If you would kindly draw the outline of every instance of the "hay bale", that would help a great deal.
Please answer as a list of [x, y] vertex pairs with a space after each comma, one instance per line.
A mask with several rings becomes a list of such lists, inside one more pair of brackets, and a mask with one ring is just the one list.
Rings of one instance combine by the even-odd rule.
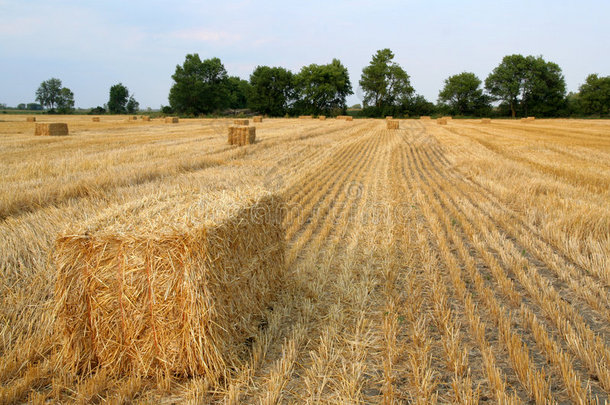
[[431, 120], [431, 117], [429, 116], [420, 116], [420, 120]]
[[26, 122], [36, 122], [36, 117], [26, 117]]
[[322, 120], [326, 120], [327, 117], [323, 115], [321, 115], [317, 117], [319, 118], [317, 119]]
[[297, 118], [301, 119], [311, 119], [314, 117], [311, 115], [302, 115]]
[[527, 117], [527, 119], [530, 123], [531, 122], [535, 121], [536, 118], [533, 116], [529, 117]]
[[100, 117], [92, 117], [92, 122], [100, 122]]
[[284, 232], [282, 228], [283, 205], [281, 199], [264, 191], [248, 188], [234, 191], [198, 192], [170, 191], [108, 209], [97, 218], [85, 224], [73, 224], [76, 228], [56, 239], [53, 261], [57, 271], [55, 287], [55, 336], [60, 344], [62, 365], [76, 374], [102, 369], [114, 376], [138, 375], [145, 376], [175, 375], [184, 376], [206, 375], [211, 381], [217, 381], [249, 360], [248, 341], [256, 334], [279, 290], [283, 287], [284, 265]]
[[385, 119], [387, 120], [391, 120], [394, 118], [391, 116], [386, 116]]
[[68, 127], [67, 123], [36, 123], [35, 130], [35, 136], [63, 136], [69, 134]]
[[165, 119], [165, 123], [179, 123], [179, 118], [177, 117], [166, 117]]
[[249, 125], [249, 120], [247, 119], [236, 119], [233, 121], [234, 125], [245, 126]]
[[386, 128], [389, 129], [399, 129], [399, 121], [397, 120], [387, 119], [386, 122]]
[[489, 124], [491, 123], [491, 119], [487, 118], [483, 118], [481, 121], [482, 124]]
[[253, 122], [256, 123], [262, 123], [263, 121], [263, 117], [261, 116], [254, 116], [253, 118]]
[[148, 116], [144, 116], [143, 115], [142, 120], [147, 122], [151, 121], [151, 118]]
[[132, 116], [130, 119], [135, 121], [136, 120], [139, 118], [136, 116]]
[[256, 128], [248, 126], [230, 126], [228, 129], [228, 143], [231, 145], [235, 145], [242, 146], [255, 143], [255, 138]]
[[348, 121], [352, 121], [353, 119], [353, 117], [348, 115], [341, 115], [337, 116], [337, 119]]
[[437, 120], [437, 124], [442, 125], [446, 125], [448, 121], [447, 120], [446, 118], [438, 118]]

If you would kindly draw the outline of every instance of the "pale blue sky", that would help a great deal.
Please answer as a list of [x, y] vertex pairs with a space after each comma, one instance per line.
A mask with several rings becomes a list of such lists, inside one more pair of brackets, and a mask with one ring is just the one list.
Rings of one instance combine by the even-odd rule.
[[[563, 1], [359, 1], [220, 1], [158, 0], [138, 1], [0, 0], [0, 102], [12, 106], [33, 101], [39, 83], [51, 77], [57, 77], [75, 93], [76, 105], [84, 108], [105, 104], [110, 85], [122, 82], [134, 93], [142, 108], [165, 106], [176, 64], [182, 64], [187, 53], [198, 53], [202, 58], [219, 57], [230, 74], [246, 79], [257, 65], [283, 66], [295, 72], [309, 63], [327, 63], [337, 57], [347, 66], [355, 91], [362, 71], [376, 50], [388, 47], [395, 53], [397, 62], [407, 71], [417, 92], [434, 102], [447, 76], [470, 70], [483, 80], [505, 55], [516, 53], [539, 55], [562, 66], [569, 90], [575, 91], [589, 73], [610, 74], [610, 2], [601, 0]], [[360, 102], [355, 94], [348, 99], [349, 104]]]

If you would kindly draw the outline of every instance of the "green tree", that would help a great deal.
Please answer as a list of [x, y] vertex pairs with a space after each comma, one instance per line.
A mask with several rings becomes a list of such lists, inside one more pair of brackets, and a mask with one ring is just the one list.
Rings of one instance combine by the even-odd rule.
[[295, 88], [299, 103], [303, 112], [314, 114], [318, 114], [322, 113], [329, 114], [333, 111], [346, 110], [346, 97], [353, 93], [348, 71], [346, 67], [342, 65], [338, 59], [333, 59], [332, 63], [324, 65], [311, 64], [303, 67], [299, 73], [295, 76]]
[[390, 112], [397, 107], [401, 107], [405, 108], [414, 92], [409, 76], [397, 63], [393, 62], [394, 56], [390, 49], [386, 49], [378, 50], [373, 57], [370, 64], [363, 69], [361, 78], [359, 83], [364, 92], [364, 106], [372, 106], [376, 107], [379, 113]]
[[229, 107], [233, 109], [243, 109], [247, 108], [248, 104], [248, 96], [250, 92], [250, 83], [246, 80], [241, 79], [235, 76], [229, 76], [227, 83], [229, 95]]
[[512, 117], [516, 117], [518, 109], [523, 115], [533, 114], [546, 115], [556, 114], [565, 104], [565, 81], [559, 66], [552, 62], [546, 62], [542, 57], [524, 56], [517, 54], [505, 56], [499, 66], [495, 68], [485, 81], [485, 87], [495, 100], [499, 100], [509, 105]]
[[415, 95], [409, 99], [409, 101], [406, 107], [408, 114], [412, 116], [431, 115], [435, 113], [436, 109], [435, 104], [425, 99], [425, 97], [421, 95]]
[[294, 95], [293, 73], [281, 67], [257, 66], [250, 78], [251, 90], [248, 99], [248, 104], [250, 108], [260, 113], [267, 114], [273, 116], [283, 116], [287, 111], [293, 99]]
[[26, 105], [25, 103], [21, 103], [17, 105], [17, 109], [20, 110], [24, 110], [26, 109]]
[[74, 106], [74, 94], [69, 88], [63, 87], [60, 91], [59, 97], [57, 99], [57, 111], [62, 114], [68, 114], [73, 112]]
[[108, 109], [111, 114], [123, 114], [127, 112], [126, 106], [129, 98], [129, 92], [128, 88], [121, 83], [111, 86], [109, 93]]
[[480, 115], [486, 111], [489, 111], [490, 107], [488, 97], [484, 95], [481, 86], [482, 82], [474, 73], [464, 72], [459, 74], [451, 76], [445, 80], [444, 88], [439, 93], [439, 101], [448, 105], [450, 109], [451, 113], [458, 115]]
[[206, 114], [224, 109], [229, 106], [229, 92], [227, 84], [228, 76], [225, 68], [219, 58], [213, 58], [202, 61], [198, 54], [187, 54], [182, 66], [178, 65], [172, 78], [174, 82], [169, 94], [170, 107], [177, 113], [192, 115]]
[[139, 104], [135, 99], [133, 95], [130, 95], [128, 100], [125, 106], [125, 108], [128, 114], [134, 114], [138, 111], [139, 107]]
[[36, 92], [36, 99], [42, 106], [54, 109], [60, 96], [62, 85], [61, 80], [56, 78], [52, 78], [42, 82]]
[[610, 112], [610, 76], [601, 77], [597, 74], [590, 74], [586, 79], [585, 83], [580, 86], [578, 98], [582, 109], [582, 113], [587, 114], [608, 115]]

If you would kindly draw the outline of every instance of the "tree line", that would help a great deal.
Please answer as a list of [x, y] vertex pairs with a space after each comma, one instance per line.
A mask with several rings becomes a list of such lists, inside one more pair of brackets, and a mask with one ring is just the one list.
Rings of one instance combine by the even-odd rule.
[[[373, 55], [369, 64], [363, 68], [357, 91], [363, 105], [357, 105], [358, 114], [365, 117], [408, 116], [447, 114], [462, 116], [528, 116], [551, 117], [574, 116], [608, 116], [610, 112], [610, 76], [589, 75], [576, 93], [566, 94], [566, 83], [560, 67], [555, 62], [546, 61], [540, 56], [506, 55], [483, 82], [473, 72], [464, 72], [451, 76], [445, 80], [436, 104], [417, 94], [406, 71], [394, 61], [395, 55], [390, 49], [380, 49]], [[347, 109], [346, 98], [354, 93], [347, 68], [337, 59], [324, 65], [312, 64], [303, 67], [296, 74], [282, 67], [257, 66], [247, 81], [235, 76], [230, 76], [219, 58], [202, 59], [196, 54], [187, 54], [182, 65], [177, 65], [172, 77], [173, 83], [168, 96], [169, 106], [161, 107], [164, 113], [191, 116], [221, 114], [229, 109], [248, 109], [254, 112], [271, 116], [318, 115], [334, 115], [345, 114]], [[71, 112], [74, 105], [73, 93], [61, 85], [61, 80], [53, 78], [42, 83], [36, 93], [36, 99], [44, 108], [63, 113]], [[94, 113], [135, 113], [140, 106], [122, 83], [110, 87], [108, 104], [92, 109]]]

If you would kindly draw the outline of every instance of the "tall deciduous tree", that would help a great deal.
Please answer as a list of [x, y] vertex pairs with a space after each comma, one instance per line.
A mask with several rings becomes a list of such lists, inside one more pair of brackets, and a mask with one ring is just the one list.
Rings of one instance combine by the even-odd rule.
[[390, 49], [386, 48], [378, 51], [373, 57], [369, 65], [363, 69], [362, 75], [359, 83], [364, 92], [364, 98], [363, 103], [368, 106], [376, 106], [382, 113], [385, 107], [394, 107], [407, 105], [415, 90], [411, 86], [409, 76], [399, 64], [393, 62], [394, 56]]
[[251, 91], [248, 100], [248, 104], [250, 108], [261, 113], [273, 116], [281, 116], [285, 114], [293, 100], [294, 94], [293, 74], [289, 71], [281, 67], [257, 66], [250, 78]]
[[194, 115], [210, 113], [224, 109], [229, 106], [229, 92], [227, 83], [228, 79], [227, 71], [219, 58], [213, 58], [202, 61], [198, 54], [187, 54], [183, 66], [177, 65], [173, 78], [174, 82], [169, 94], [169, 101], [172, 109], [177, 113]]
[[610, 76], [601, 77], [597, 74], [590, 74], [586, 79], [585, 83], [580, 86], [579, 91], [579, 100], [582, 111], [585, 114], [589, 114], [608, 115], [610, 112]]
[[481, 86], [482, 82], [474, 73], [464, 72], [459, 74], [451, 76], [445, 80], [444, 88], [439, 93], [439, 101], [447, 104], [450, 108], [452, 113], [459, 115], [480, 115], [490, 108], [488, 97], [484, 95]]
[[229, 95], [229, 107], [233, 109], [243, 109], [247, 108], [248, 100], [248, 95], [250, 92], [250, 83], [246, 80], [241, 79], [235, 76], [229, 76], [227, 83]]
[[329, 114], [333, 111], [344, 110], [346, 107], [346, 97], [353, 93], [348, 71], [346, 67], [342, 65], [338, 59], [333, 59], [332, 63], [324, 65], [311, 64], [303, 67], [299, 73], [295, 78], [295, 86], [299, 103], [303, 112], [315, 114], [323, 113]]
[[513, 118], [516, 116], [518, 110], [525, 115], [532, 114], [551, 115], [557, 112], [565, 101], [565, 81], [559, 66], [552, 62], [546, 62], [542, 57], [524, 56], [516, 54], [505, 56], [499, 66], [495, 68], [485, 81], [485, 87], [494, 98], [508, 104]]
[[57, 109], [59, 113], [63, 114], [67, 114], [72, 112], [74, 108], [74, 94], [69, 88], [63, 87], [60, 91], [59, 97], [57, 99]]
[[123, 114], [127, 112], [126, 106], [129, 98], [129, 92], [128, 88], [121, 83], [111, 86], [109, 93], [108, 109], [111, 114]]
[[54, 109], [59, 99], [62, 86], [61, 80], [56, 78], [52, 78], [42, 82], [36, 92], [36, 99], [42, 106]]

